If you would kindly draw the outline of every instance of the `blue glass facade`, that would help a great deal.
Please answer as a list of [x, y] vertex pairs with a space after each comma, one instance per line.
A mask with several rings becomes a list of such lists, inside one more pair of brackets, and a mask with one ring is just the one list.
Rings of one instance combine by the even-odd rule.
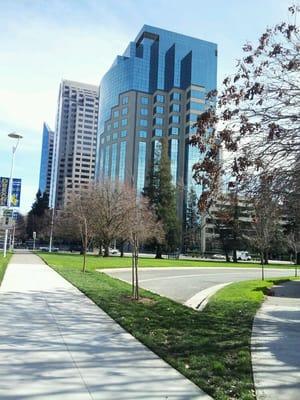
[[122, 141], [120, 145], [119, 165], [119, 180], [120, 182], [124, 182], [125, 178], [126, 164], [126, 151], [127, 143], [126, 141]]
[[42, 193], [46, 192], [49, 195], [50, 192], [51, 178], [52, 159], [53, 153], [54, 133], [45, 122], [43, 125], [42, 143], [41, 160], [40, 166], [39, 183], [39, 189]]
[[[216, 89], [217, 69], [217, 45], [209, 42], [151, 26], [145, 25], [138, 34], [135, 40], [130, 43], [122, 56], [118, 56], [102, 80], [100, 86], [98, 137], [96, 165], [96, 178], [100, 180], [106, 177], [118, 176], [120, 181], [127, 181], [135, 185], [138, 193], [143, 189], [154, 159], [160, 159], [162, 137], [168, 137], [172, 179], [174, 185], [184, 189], [178, 191], [178, 211], [183, 219], [187, 191], [193, 183], [192, 174], [192, 166], [201, 156], [197, 149], [189, 147], [189, 136], [196, 131], [193, 126], [197, 120], [198, 115], [211, 105], [206, 101], [206, 92]], [[115, 155], [111, 153], [111, 139], [116, 142], [119, 154], [115, 162]], [[200, 194], [201, 188], [197, 186], [197, 193]]]
[[147, 146], [146, 142], [139, 142], [138, 151], [138, 161], [137, 180], [137, 192], [138, 194], [142, 192], [144, 188], [145, 184], [146, 164], [146, 146]]

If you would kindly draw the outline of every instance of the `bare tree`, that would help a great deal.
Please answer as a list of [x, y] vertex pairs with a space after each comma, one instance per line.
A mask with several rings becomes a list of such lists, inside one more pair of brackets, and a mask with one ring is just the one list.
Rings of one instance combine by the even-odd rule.
[[95, 201], [96, 188], [91, 185], [90, 187], [83, 190], [78, 193], [69, 194], [67, 207], [63, 211], [60, 216], [61, 220], [60, 225], [63, 226], [66, 231], [77, 236], [77, 232], [78, 232], [82, 244], [83, 260], [82, 272], [86, 272], [86, 253], [96, 234], [96, 230], [97, 222], [95, 218], [95, 210], [97, 209], [97, 205]]
[[191, 139], [191, 144], [197, 146], [203, 155], [202, 160], [194, 166], [196, 181], [204, 186], [200, 203], [201, 207], [205, 208], [209, 206], [210, 201], [219, 187], [219, 182], [223, 171], [219, 158], [221, 148], [232, 154], [231, 161], [231, 173], [241, 181], [249, 171], [259, 173], [262, 169], [262, 165], [267, 165], [267, 172], [274, 175], [278, 173], [282, 176], [286, 177], [300, 152], [300, 40], [299, 27], [296, 23], [296, 17], [299, 12], [299, 6], [289, 7], [290, 21], [280, 23], [266, 30], [261, 36], [256, 46], [248, 43], [244, 46], [245, 56], [238, 64], [234, 74], [224, 79], [221, 93], [213, 92], [208, 95], [207, 105], [215, 103], [217, 97], [217, 107], [212, 106], [199, 116], [197, 124], [197, 132]]
[[104, 248], [104, 256], [108, 256], [110, 243], [114, 240], [128, 238], [128, 222], [135, 207], [135, 200], [136, 198], [135, 191], [129, 186], [119, 182], [114, 182], [106, 181], [95, 188], [94, 197], [94, 201], [97, 206], [94, 211], [94, 217], [97, 221], [96, 226], [96, 233], [97, 241], [101, 242]]
[[127, 225], [127, 231], [129, 234], [129, 238], [132, 248], [132, 296], [135, 300], [139, 300], [139, 283], [138, 272], [139, 250], [140, 245], [150, 239], [156, 239], [157, 243], [161, 243], [164, 239], [164, 230], [161, 222], [157, 220], [157, 217], [153, 209], [150, 205], [149, 200], [145, 197], [138, 197], [135, 202], [135, 206], [132, 210], [129, 222]]
[[259, 184], [256, 190], [254, 190], [252, 185], [250, 194], [251, 196], [252, 218], [252, 229], [251, 236], [248, 236], [249, 243], [258, 251], [259, 251], [261, 263], [262, 280], [264, 280], [264, 265], [267, 261], [268, 253], [271, 247], [273, 239], [275, 238], [278, 231], [280, 228], [280, 220], [282, 216], [282, 207], [278, 198], [274, 198], [274, 195], [272, 191], [272, 182], [271, 178], [260, 178]]

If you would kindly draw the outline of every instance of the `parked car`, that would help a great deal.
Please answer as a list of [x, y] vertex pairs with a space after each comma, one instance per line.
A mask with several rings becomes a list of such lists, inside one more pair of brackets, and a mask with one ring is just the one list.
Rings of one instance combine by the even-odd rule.
[[[39, 249], [40, 251], [49, 252], [49, 247], [47, 246], [43, 246], [39, 247]], [[57, 247], [51, 247], [51, 252], [58, 252], [59, 250], [59, 248]]]
[[212, 257], [213, 259], [226, 260], [226, 256], [221, 254], [213, 254]]
[[[119, 250], [114, 248], [109, 248], [109, 255], [113, 255], [120, 256], [120, 254], [121, 254]], [[102, 252], [104, 255], [105, 250], [103, 248]]]

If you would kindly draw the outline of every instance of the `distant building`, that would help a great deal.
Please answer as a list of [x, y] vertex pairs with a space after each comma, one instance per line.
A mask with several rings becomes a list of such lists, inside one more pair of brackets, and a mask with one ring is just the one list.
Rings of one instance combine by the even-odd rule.
[[[192, 165], [200, 159], [199, 150], [189, 145], [189, 138], [194, 129], [193, 127], [198, 115], [210, 105], [205, 98], [209, 91], [216, 89], [217, 67], [217, 45], [209, 42], [150, 26], [144, 25], [133, 43], [132, 41], [122, 56], [118, 56], [112, 66], [104, 76], [100, 85], [98, 143], [97, 148], [96, 179], [100, 181], [106, 179], [131, 182], [140, 193], [146, 184], [154, 155], [159, 155], [162, 136], [168, 137], [172, 176], [174, 185], [178, 187], [178, 212], [181, 219], [185, 218], [185, 206], [188, 190], [194, 185]], [[195, 186], [196, 193], [200, 194], [200, 186]]]
[[60, 86], [54, 144], [52, 173], [50, 195], [50, 205], [58, 209], [63, 208], [67, 201], [68, 195], [88, 186], [88, 184], [94, 180], [98, 116], [98, 87], [93, 85], [65, 80], [63, 80]]
[[54, 136], [54, 130], [53, 132], [45, 122], [43, 128], [42, 146], [41, 155], [40, 172], [39, 179], [39, 189], [41, 193], [45, 193], [50, 194], [51, 175], [52, 165], [53, 152]]

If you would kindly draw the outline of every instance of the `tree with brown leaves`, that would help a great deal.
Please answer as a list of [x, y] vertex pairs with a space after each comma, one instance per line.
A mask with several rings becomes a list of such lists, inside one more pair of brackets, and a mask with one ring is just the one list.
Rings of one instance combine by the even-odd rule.
[[215, 194], [219, 189], [219, 185], [223, 170], [219, 158], [221, 147], [232, 155], [230, 167], [231, 173], [240, 182], [250, 174], [258, 174], [266, 172], [261, 167], [267, 165], [267, 171], [268, 175], [280, 174], [283, 179], [289, 175], [291, 166], [295, 164], [295, 160], [300, 151], [300, 38], [299, 27], [296, 23], [296, 17], [300, 10], [299, 6], [289, 7], [290, 21], [280, 23], [266, 30], [261, 36], [256, 47], [248, 42], [244, 47], [245, 57], [239, 61], [235, 73], [231, 76], [224, 78], [223, 87], [220, 93], [213, 92], [208, 95], [208, 100], [217, 101], [216, 107], [211, 107], [198, 117], [197, 132], [191, 139], [191, 144], [199, 148], [200, 153], [205, 154], [203, 160], [194, 166], [195, 178], [204, 188], [200, 201], [200, 205], [203, 210], [209, 206]]

